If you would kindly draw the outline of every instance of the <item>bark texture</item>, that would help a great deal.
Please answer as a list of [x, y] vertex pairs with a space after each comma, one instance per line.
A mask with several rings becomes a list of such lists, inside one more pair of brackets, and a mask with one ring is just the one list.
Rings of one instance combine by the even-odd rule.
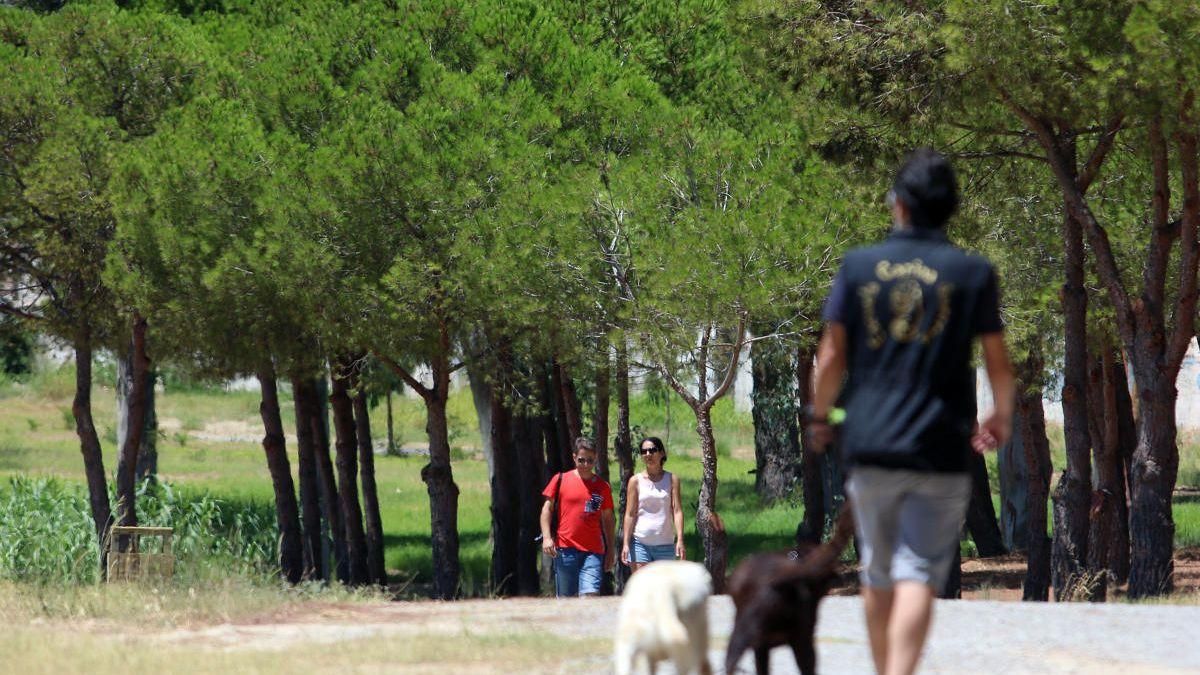
[[1041, 383], [1044, 364], [1039, 350], [1034, 349], [1018, 366], [1018, 391], [1016, 403], [1016, 419], [1018, 423], [1015, 434], [1020, 436], [1020, 443], [1023, 450], [1028, 482], [1026, 493], [1027, 533], [1027, 570], [1023, 586], [1023, 601], [1048, 601], [1051, 584], [1051, 541], [1047, 534], [1047, 501], [1051, 476], [1051, 464], [1049, 444], [1046, 434]]
[[[157, 474], [157, 437], [158, 427], [155, 409], [155, 391], [154, 386], [157, 376], [152, 363], [145, 374], [144, 399], [145, 406], [143, 432], [138, 452], [135, 473], [135, 480], [140, 482]], [[116, 387], [118, 411], [117, 416], [117, 446], [123, 447], [127, 438], [131, 412], [130, 408], [133, 385], [134, 359], [131, 348], [120, 355], [117, 361], [117, 376]]]
[[[807, 434], [803, 433], [801, 437], [802, 463], [802, 483], [804, 512], [801, 526], [810, 533], [819, 536], [823, 533], [826, 519], [825, 505], [826, 499], [825, 490], [824, 467], [825, 455], [823, 449], [814, 447]], [[810, 403], [812, 390], [811, 383], [813, 374], [815, 353], [811, 347], [802, 347], [797, 351], [796, 369], [800, 404], [802, 408]]]
[[[90, 327], [85, 325], [78, 329], [74, 341], [76, 372], [76, 387], [72, 408], [72, 412], [83, 458], [89, 495], [89, 503], [96, 535], [101, 544], [105, 540], [112, 517], [101, 445], [94, 423], [91, 403], [93, 347]], [[105, 564], [102, 560], [102, 570]]]
[[365, 393], [360, 387], [353, 399], [354, 416], [357, 433], [362, 501], [366, 547], [366, 560], [369, 583], [387, 588], [387, 576], [385, 562], [385, 544], [380, 511], [374, 461], [374, 448], [371, 433], [368, 401]]
[[439, 387], [426, 402], [427, 416], [427, 430], [430, 446], [430, 461], [421, 471], [421, 476], [426, 485], [430, 500], [432, 545], [434, 568], [435, 598], [447, 600], [459, 596], [460, 569], [457, 519], [459, 490], [453, 479], [446, 412], [446, 393]]
[[751, 395], [754, 430], [756, 466], [755, 488], [761, 499], [768, 503], [790, 496], [797, 487], [801, 474], [801, 459], [797, 402], [797, 380], [793, 349], [781, 339], [763, 339], [754, 343], [751, 348], [753, 390]]
[[261, 367], [257, 373], [261, 391], [260, 413], [264, 426], [263, 446], [272, 480], [278, 528], [280, 535], [279, 563], [282, 577], [290, 583], [297, 583], [302, 579], [304, 569], [298, 505], [285, 444], [285, 438], [278, 400], [274, 367], [268, 363]]
[[337, 485], [337, 479], [331, 455], [330, 438], [328, 422], [327, 396], [328, 390], [326, 378], [322, 376], [316, 380], [317, 394], [315, 398], [316, 414], [312, 420], [316, 466], [321, 498], [322, 510], [328, 533], [323, 539], [324, 550], [321, 556], [327, 560], [332, 558], [332, 569], [327, 578], [334, 578], [343, 583], [349, 583], [349, 558], [347, 549], [345, 525]]
[[352, 402], [349, 393], [354, 384], [352, 365], [354, 358], [339, 359], [332, 367], [333, 376], [330, 399], [335, 429], [335, 449], [339, 499], [346, 537], [350, 585], [364, 585], [369, 582], [367, 566], [366, 540], [358, 489], [358, 442]]
[[[544, 436], [541, 426], [541, 417], [530, 413], [527, 405], [512, 421], [513, 443], [519, 470], [519, 503], [520, 515], [517, 546], [517, 593], [524, 596], [535, 596], [539, 594], [540, 586], [538, 563], [540, 556], [540, 547], [534, 540], [540, 533], [539, 517], [543, 501], [541, 493], [548, 479], [545, 463]], [[524, 398], [533, 399], [526, 391]]]
[[[1196, 125], [1194, 90], [1185, 87], [1176, 101], [1154, 103], [1162, 107], [1152, 112], [1145, 128], [1150, 147], [1153, 190], [1151, 202], [1152, 232], [1143, 258], [1141, 287], [1131, 294], [1105, 227], [1099, 223], [1085, 196], [1088, 184], [1093, 180], [1126, 120], [1119, 113], [1109, 120], [1082, 171], [1078, 171], [1071, 155], [1061, 145], [1062, 130], [1011, 100], [1005, 102], [1038, 139], [1061, 190], [1070, 218], [1083, 225], [1098, 277], [1107, 292], [1122, 345], [1131, 362], [1138, 393], [1136, 399], [1139, 412], [1136, 447], [1130, 472], [1130, 516], [1131, 550], [1129, 597], [1134, 598], [1165, 594], [1172, 590], [1174, 525], [1170, 502], [1179, 466], [1175, 421], [1175, 382], [1188, 346], [1195, 334], [1200, 260], [1200, 155]], [[1172, 177], [1164, 119], [1172, 118], [1180, 177], [1177, 181]], [[1181, 218], [1172, 223], [1170, 192], [1173, 181], [1183, 187]], [[1168, 295], [1168, 277], [1172, 280], [1172, 294]], [[1180, 245], [1177, 255], [1173, 250], [1177, 240]]]
[[[127, 433], [119, 452], [116, 481], [117, 497], [116, 522], [123, 526], [134, 526], [138, 523], [136, 511], [136, 469], [145, 429], [147, 378], [150, 364], [146, 343], [147, 321], [135, 312], [132, 318], [131, 344], [132, 366], [132, 384], [129, 394], [129, 413]], [[124, 551], [127, 547], [128, 541], [118, 541], [118, 548]]]
[[297, 454], [300, 507], [303, 530], [304, 579], [316, 580], [328, 579], [328, 566], [323, 554], [320, 488], [317, 474], [314, 426], [317, 409], [317, 389], [313, 378], [303, 373], [292, 378], [297, 444]]
[[1027, 509], [1028, 501], [1029, 476], [1024, 454], [1023, 437], [1019, 431], [1024, 423], [1019, 417], [1019, 411], [1014, 413], [1013, 428], [1014, 432], [1009, 442], [999, 449], [997, 459], [1000, 487], [1000, 524], [1004, 546], [1013, 552], [1026, 552], [1028, 548], [1029, 514]]
[[609, 437], [609, 418], [611, 398], [610, 384], [611, 378], [607, 347], [605, 346], [601, 355], [601, 363], [597, 365], [595, 376], [595, 411], [593, 421], [592, 437], [594, 441], [597, 453], [597, 472], [606, 482], [610, 482]]
[[718, 594], [724, 592], [728, 559], [728, 542], [724, 525], [716, 510], [717, 489], [718, 485], [715, 439], [709, 409], [696, 411], [697, 431], [700, 437], [702, 457], [702, 476], [698, 507], [696, 513], [696, 526], [701, 539], [704, 552], [704, 563], [713, 581], [713, 591]]
[[[1066, 456], [1066, 464], [1054, 494], [1054, 532], [1052, 562], [1052, 578], [1056, 600], [1067, 600], [1085, 592], [1089, 529], [1089, 511], [1091, 499], [1091, 439], [1089, 425], [1087, 327], [1087, 292], [1085, 286], [1083, 232], [1081, 223], [1068, 213], [1064, 218], [1063, 231], [1065, 246], [1065, 280], [1062, 289], [1062, 302], [1064, 318], [1064, 353], [1062, 402]], [[1073, 151], [1069, 160], [1074, 165]]]
[[972, 484], [972, 493], [966, 516], [966, 528], [972, 538], [981, 557], [992, 557], [1002, 555], [1008, 552], [1004, 544], [991, 497], [990, 482], [984, 457], [978, 454], [972, 453], [970, 459], [970, 472]]
[[491, 477], [491, 538], [493, 546], [490, 572], [492, 593], [501, 596], [514, 595], [517, 589], [518, 557], [518, 547], [520, 535], [520, 516], [519, 469], [517, 451], [514, 442], [512, 412], [504, 399], [503, 388], [498, 387], [491, 390], [490, 403], [490, 441], [495, 460], [493, 473]]

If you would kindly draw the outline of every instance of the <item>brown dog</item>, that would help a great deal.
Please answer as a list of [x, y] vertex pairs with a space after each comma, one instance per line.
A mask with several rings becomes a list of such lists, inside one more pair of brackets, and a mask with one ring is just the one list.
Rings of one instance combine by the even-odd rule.
[[853, 520], [848, 506], [843, 505], [829, 543], [819, 544], [819, 536], [797, 534], [797, 548], [791, 551], [756, 554], [740, 563], [729, 580], [728, 591], [736, 607], [736, 617], [726, 656], [725, 672], [731, 675], [736, 672], [737, 662], [748, 648], [754, 650], [757, 674], [762, 675], [769, 673], [769, 653], [772, 648], [787, 645], [791, 647], [802, 675], [816, 675], [816, 656], [814, 639], [819, 601], [828, 593], [836, 575], [838, 558], [853, 534]]

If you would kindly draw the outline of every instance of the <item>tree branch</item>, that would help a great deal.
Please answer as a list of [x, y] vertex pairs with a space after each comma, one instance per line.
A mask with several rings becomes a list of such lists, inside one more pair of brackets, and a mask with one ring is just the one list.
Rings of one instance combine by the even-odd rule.
[[736, 340], [725, 375], [721, 384], [708, 398], [705, 403], [705, 408], [711, 408], [717, 400], [721, 398], [731, 386], [736, 377], [737, 369], [740, 358], [741, 351], [744, 345], [744, 340], [746, 329], [746, 317], [743, 312], [739, 317]]
[[1127, 347], [1132, 349], [1135, 330], [1135, 313], [1127, 291], [1121, 279], [1120, 272], [1106, 230], [1098, 223], [1076, 181], [1073, 166], [1069, 166], [1050, 124], [1035, 115], [1012, 99], [1005, 89], [997, 87], [1002, 101], [1037, 137], [1047, 154], [1047, 158], [1063, 194], [1064, 200], [1071, 216], [1083, 224], [1095, 257], [1097, 273], [1107, 289], [1117, 316], [1118, 328]]
[[1080, 172], [1076, 181], [1081, 193], [1086, 193], [1091, 184], [1097, 176], [1109, 152], [1113, 146], [1117, 135], [1123, 124], [1123, 115], [1117, 114], [1107, 123], [1105, 131], [1098, 141], [1084, 167]]
[[12, 316], [25, 320], [34, 321], [41, 321], [45, 319], [44, 316], [33, 314], [5, 302], [0, 302], [0, 313], [6, 314]]
[[1153, 231], [1147, 246], [1147, 261], [1143, 274], [1143, 285], [1146, 297], [1154, 313], [1165, 309], [1165, 285], [1170, 251], [1176, 234], [1168, 229], [1170, 201], [1170, 180], [1167, 145], [1163, 130], [1161, 113], [1156, 113], [1151, 118], [1148, 129], [1148, 137], [1150, 149], [1153, 189], [1151, 214]]
[[1197, 305], [1197, 277], [1200, 264], [1200, 242], [1197, 238], [1200, 227], [1200, 169], [1198, 165], [1198, 142], [1194, 115], [1194, 92], [1190, 90], [1185, 94], [1180, 115], [1180, 129], [1178, 139], [1184, 196], [1181, 230], [1180, 234], [1181, 248], [1179, 279], [1180, 286], [1173, 313], [1173, 323], [1168, 344], [1168, 356], [1173, 372], [1178, 372], [1195, 331], [1195, 321]]
[[660, 373], [669, 386], [683, 399], [688, 406], [694, 410], [700, 409], [701, 402], [686, 389], [663, 365], [655, 363], [652, 368]]
[[432, 390], [421, 383], [402, 366], [394, 360], [377, 350], [371, 349], [372, 353], [399, 376], [410, 387], [420, 395], [424, 399], [428, 401], [432, 398], [433, 394]]

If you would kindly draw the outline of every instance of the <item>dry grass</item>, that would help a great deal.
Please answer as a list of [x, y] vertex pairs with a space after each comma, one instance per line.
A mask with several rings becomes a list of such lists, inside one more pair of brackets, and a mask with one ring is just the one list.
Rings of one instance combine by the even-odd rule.
[[201, 645], [180, 646], [163, 644], [149, 635], [96, 631], [80, 631], [77, 626], [49, 625], [11, 629], [0, 638], [0, 648], [6, 655], [5, 669], [9, 672], [42, 673], [86, 672], [92, 675], [139, 673], [261, 673], [265, 674], [308, 672], [403, 673], [498, 673], [555, 671], [572, 659], [592, 661], [593, 667], [600, 666], [604, 656], [589, 641], [553, 639], [530, 633], [459, 635], [424, 634], [400, 639], [365, 638], [279, 650], [217, 650]]
[[606, 641], [548, 635], [542, 626], [513, 622], [500, 617], [481, 620], [457, 610], [457, 604], [431, 603], [408, 605], [384, 602], [378, 595], [331, 590], [266, 588], [235, 581], [196, 590], [126, 585], [106, 585], [65, 589], [0, 584], [0, 623], [10, 627], [0, 635], [0, 653], [5, 654], [5, 672], [36, 673], [88, 672], [97, 675], [112, 673], [250, 673], [343, 672], [455, 673], [550, 672], [573, 662], [575, 671], [603, 669], [609, 648]]

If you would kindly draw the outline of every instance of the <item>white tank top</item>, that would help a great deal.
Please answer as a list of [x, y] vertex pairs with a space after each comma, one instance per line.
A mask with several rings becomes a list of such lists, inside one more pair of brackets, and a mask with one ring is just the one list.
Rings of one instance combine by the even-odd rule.
[[656, 481], [651, 481], [644, 472], [637, 474], [638, 486], [638, 514], [633, 536], [643, 544], [655, 546], [675, 543], [675, 531], [671, 498], [671, 473], [664, 471], [662, 476]]

